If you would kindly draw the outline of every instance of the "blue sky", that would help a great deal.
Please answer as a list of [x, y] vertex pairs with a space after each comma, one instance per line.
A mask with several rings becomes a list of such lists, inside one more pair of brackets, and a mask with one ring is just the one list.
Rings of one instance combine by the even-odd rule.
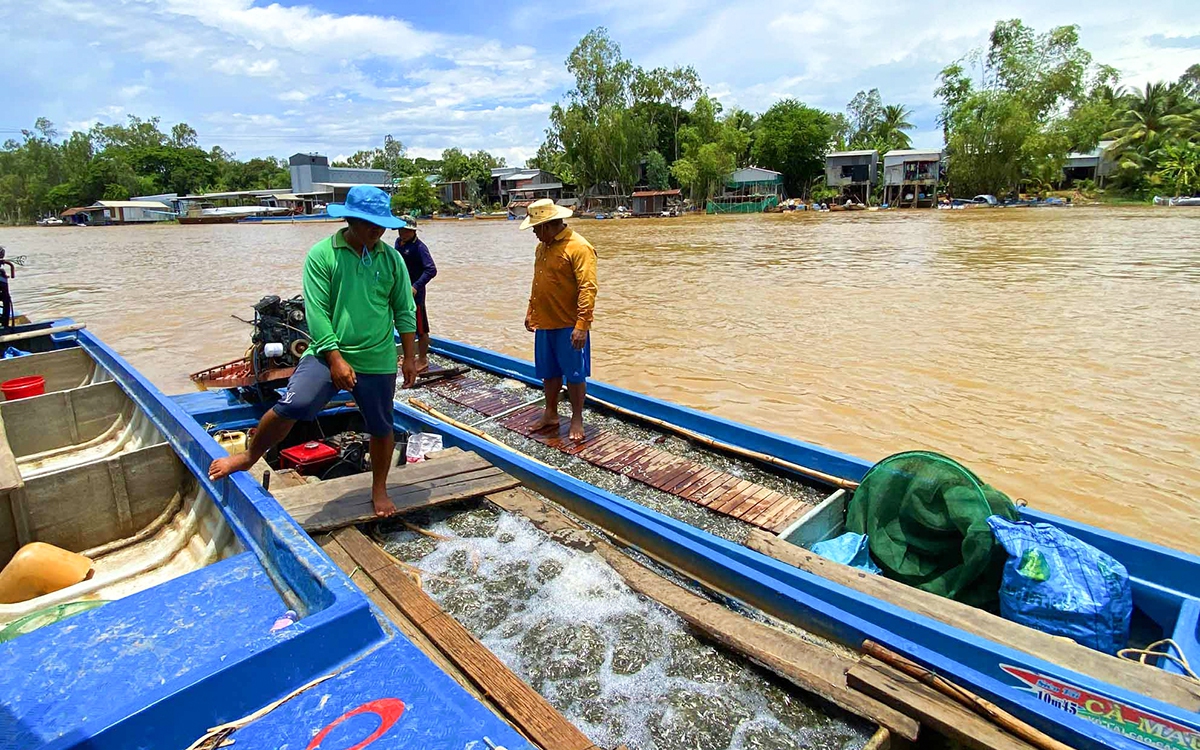
[[937, 146], [935, 76], [942, 67], [982, 43], [997, 18], [1019, 17], [1040, 30], [1070, 22], [1080, 25], [1083, 44], [1101, 61], [1118, 67], [1129, 85], [1177, 77], [1189, 64], [1200, 62], [1200, 11], [1195, 0], [1131, 3], [1126, 0], [1095, 0], [1087, 4], [1019, 0], [1002, 4], [868, 0], [793, 4], [753, 0], [591, 0], [583, 3], [387, 2], [383, 0], [319, 0], [273, 3], [246, 0], [5, 0], [0, 3], [0, 64], [6, 72], [0, 80], [0, 138], [46, 115], [63, 131], [123, 119], [127, 113], [161, 116], [165, 126], [184, 120], [198, 130], [202, 146], [221, 145], [243, 157], [317, 151], [336, 157], [380, 145], [386, 133], [401, 139], [415, 156], [435, 156], [448, 146], [489, 150], [517, 164], [534, 152], [542, 139], [549, 107], [571, 85], [562, 62], [580, 37], [595, 26], [606, 25], [627, 56], [643, 66], [692, 64], [722, 103], [759, 111], [789, 95], [825, 109], [841, 110], [858, 89], [878, 87], [887, 103], [901, 103], [914, 110], [915, 146]]

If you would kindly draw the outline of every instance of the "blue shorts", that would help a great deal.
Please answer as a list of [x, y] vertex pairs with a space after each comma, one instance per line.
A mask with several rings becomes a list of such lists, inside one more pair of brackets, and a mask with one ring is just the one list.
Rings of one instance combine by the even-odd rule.
[[562, 329], [537, 330], [535, 334], [535, 364], [536, 376], [543, 380], [562, 378], [569, 384], [583, 383], [590, 374], [590, 333], [582, 350], [577, 350], [572, 346], [571, 339], [573, 328], [560, 328]]
[[[289, 380], [286, 392], [273, 408], [279, 416], [296, 421], [313, 421], [339, 390], [333, 383], [330, 369], [326, 361], [320, 356], [304, 356]], [[356, 373], [356, 385], [352, 391], [355, 403], [363, 416], [367, 432], [374, 437], [382, 437], [394, 434], [393, 421], [393, 404], [395, 393], [396, 374], [370, 374]]]

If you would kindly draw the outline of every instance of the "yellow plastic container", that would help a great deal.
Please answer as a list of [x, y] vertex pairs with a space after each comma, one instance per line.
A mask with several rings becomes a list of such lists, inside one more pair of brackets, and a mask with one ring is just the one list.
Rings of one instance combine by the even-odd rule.
[[26, 601], [70, 586], [87, 579], [92, 573], [92, 561], [87, 557], [41, 542], [32, 542], [21, 547], [0, 573], [0, 603], [14, 603]]
[[231, 455], [241, 454], [247, 450], [248, 444], [247, 433], [243, 431], [222, 431], [215, 434], [214, 437], [218, 443], [222, 447]]

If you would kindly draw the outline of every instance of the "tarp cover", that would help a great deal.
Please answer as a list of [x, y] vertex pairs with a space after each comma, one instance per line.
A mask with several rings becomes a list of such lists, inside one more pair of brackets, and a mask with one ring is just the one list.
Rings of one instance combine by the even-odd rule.
[[982, 482], [975, 474], [954, 460], [933, 452], [915, 451], [890, 456], [869, 469], [848, 505], [846, 530], [868, 535], [870, 551], [886, 576], [920, 589], [992, 611], [998, 610], [998, 593], [1006, 553], [996, 541], [986, 520], [993, 514], [1015, 522], [1020, 516], [1009, 497]]

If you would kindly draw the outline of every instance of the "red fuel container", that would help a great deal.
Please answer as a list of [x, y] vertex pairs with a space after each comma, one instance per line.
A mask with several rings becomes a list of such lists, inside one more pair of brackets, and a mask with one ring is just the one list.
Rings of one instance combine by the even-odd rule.
[[320, 441], [312, 441], [288, 448], [280, 451], [280, 469], [294, 468], [298, 473], [309, 475], [321, 472], [330, 466], [337, 460], [338, 450]]

